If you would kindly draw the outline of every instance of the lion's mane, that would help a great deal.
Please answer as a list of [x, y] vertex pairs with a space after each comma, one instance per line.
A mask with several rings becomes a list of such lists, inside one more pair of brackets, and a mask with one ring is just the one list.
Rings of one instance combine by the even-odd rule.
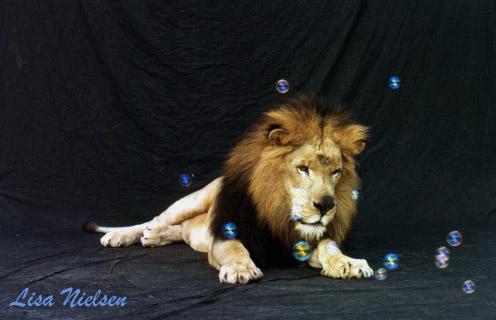
[[[350, 229], [353, 217], [356, 211], [356, 201], [351, 198], [352, 189], [359, 189], [360, 181], [355, 170], [356, 164], [354, 158], [362, 150], [367, 133], [367, 128], [354, 122], [351, 116], [340, 108], [333, 107], [306, 96], [288, 100], [269, 111], [248, 131], [230, 153], [224, 167], [222, 188], [217, 198], [211, 218], [209, 230], [214, 239], [222, 239], [224, 225], [230, 221], [237, 225], [237, 237], [249, 251], [252, 258], [257, 265], [281, 265], [294, 264], [295, 260], [291, 258], [291, 248], [293, 244], [302, 239], [295, 229], [294, 222], [290, 218], [290, 198], [281, 182], [287, 170], [283, 163], [284, 156], [310, 141], [317, 139], [331, 139], [341, 148], [343, 159], [343, 171], [335, 191], [336, 214], [333, 220], [327, 225], [327, 236], [340, 244], [345, 238]], [[276, 143], [268, 139], [270, 131], [278, 128], [285, 129], [289, 133]], [[314, 239], [312, 245], [316, 245], [318, 241]]]

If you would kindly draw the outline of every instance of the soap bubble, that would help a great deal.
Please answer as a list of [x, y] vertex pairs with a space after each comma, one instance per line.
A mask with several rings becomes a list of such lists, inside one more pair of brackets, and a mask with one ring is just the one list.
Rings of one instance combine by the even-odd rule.
[[290, 216], [291, 220], [298, 221], [302, 220], [302, 216], [300, 214], [292, 212]]
[[438, 268], [442, 269], [447, 268], [449, 263], [447, 259], [446, 261], [440, 260], [435, 260], [435, 264]]
[[302, 217], [303, 207], [299, 205], [293, 205], [290, 215], [291, 219], [297, 221], [302, 220]]
[[435, 264], [438, 268], [443, 269], [447, 267], [448, 267], [449, 262], [449, 258], [450, 250], [447, 248], [443, 246], [436, 249], [435, 260]]
[[300, 221], [302, 220], [302, 216], [300, 214], [292, 212], [290, 216], [291, 219], [295, 221]]
[[387, 277], [387, 270], [383, 268], [378, 268], [380, 269], [375, 270], [374, 275], [375, 279], [379, 280], [381, 281], [386, 279]]
[[358, 200], [360, 195], [360, 194], [359, 190], [353, 190], [352, 189], [351, 196], [353, 200]]
[[461, 245], [462, 241], [462, 236], [460, 232], [458, 231], [453, 231], [448, 234], [447, 239], [448, 244], [455, 247]]
[[192, 174], [182, 173], [179, 178], [179, 182], [183, 187], [187, 187], [191, 186], [193, 179], [194, 175]]
[[312, 253], [311, 246], [305, 241], [299, 241], [294, 245], [292, 249], [293, 257], [297, 260], [303, 262], [308, 260], [311, 256], [311, 251]]
[[443, 246], [436, 249], [436, 255], [448, 255], [450, 254], [450, 250], [447, 248]]
[[288, 92], [289, 90], [289, 84], [287, 80], [281, 79], [282, 80], [278, 80], [276, 84], [276, 89], [279, 93], [283, 94]]
[[384, 265], [387, 270], [396, 270], [399, 266], [399, 257], [394, 253], [390, 253], [386, 255], [383, 262]]
[[437, 254], [435, 257], [435, 264], [438, 268], [443, 269], [447, 267], [448, 267], [449, 261], [449, 256], [444, 254]]
[[291, 212], [291, 219], [294, 220], [298, 221], [302, 219], [302, 215], [304, 210], [304, 205], [308, 200], [308, 194], [306, 190], [302, 188], [294, 188], [296, 189], [292, 189], [293, 207], [292, 205]]
[[400, 82], [401, 82], [400, 78], [396, 76], [392, 76], [389, 80], [389, 82], [388, 84], [391, 89], [395, 90], [400, 88]]
[[331, 241], [327, 244], [326, 249], [326, 251], [328, 255], [332, 256], [333, 255], [340, 254], [341, 252], [336, 242], [332, 241]]
[[475, 292], [475, 283], [471, 280], [466, 280], [463, 284], [463, 291], [468, 294], [473, 294], [471, 293]]
[[227, 223], [226, 223], [223, 228], [223, 237], [227, 239], [234, 239], [237, 235], [237, 228], [235, 224], [231, 222]]

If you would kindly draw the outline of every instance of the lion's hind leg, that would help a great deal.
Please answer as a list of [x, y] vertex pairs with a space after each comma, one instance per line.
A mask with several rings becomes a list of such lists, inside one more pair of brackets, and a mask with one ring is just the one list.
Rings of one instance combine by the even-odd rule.
[[194, 218], [187, 220], [182, 223], [182, 239], [194, 250], [207, 253], [209, 250], [211, 242], [211, 237], [208, 231], [207, 216], [207, 212]]
[[144, 230], [141, 238], [140, 239], [142, 245], [146, 247], [154, 247], [167, 245], [173, 242], [182, 241], [182, 225], [170, 225], [160, 222], [157, 217], [152, 220]]
[[104, 233], [106, 234], [99, 240], [101, 244], [106, 247], [116, 247], [129, 246], [139, 242], [140, 238], [148, 223], [137, 225], [125, 227], [109, 227], [99, 226], [94, 223], [88, 223], [84, 225], [84, 229], [89, 232]]
[[[197, 218], [200, 216], [205, 216], [212, 206], [220, 190], [222, 181], [222, 176], [212, 181], [208, 185], [201, 189], [178, 200], [158, 216], [153, 219], [146, 227], [141, 238], [142, 245], [152, 247], [157, 246], [166, 245], [172, 242], [184, 240], [189, 238], [189, 236], [185, 237], [181, 235], [183, 227], [181, 225], [188, 221], [193, 221], [202, 224], [198, 221], [202, 221], [206, 218]], [[187, 224], [193, 226], [193, 225], [189, 222]]]
[[99, 226], [94, 223], [88, 223], [83, 226], [86, 231], [106, 234], [99, 240], [103, 246], [118, 247], [127, 246], [141, 242], [145, 246], [152, 247], [166, 245], [176, 241], [181, 241], [182, 223], [187, 220], [191, 219], [203, 214], [209, 210], [217, 195], [220, 189], [222, 181], [222, 176], [212, 181], [208, 185], [201, 189], [180, 199], [151, 221], [137, 225], [125, 227], [109, 227]]
[[184, 221], [179, 225], [168, 225], [159, 223], [153, 224], [153, 223], [146, 227], [141, 238], [141, 242], [143, 246], [153, 247], [165, 245], [179, 241], [185, 241], [192, 248], [197, 251], [204, 252], [208, 252], [211, 240], [208, 231], [208, 227], [206, 223], [207, 217], [207, 213], [205, 213]]
[[209, 211], [209, 210], [221, 189], [222, 183], [222, 177], [217, 178], [201, 189], [186, 196], [175, 202], [157, 217], [156, 222], [169, 225], [174, 225], [181, 224], [182, 222], [195, 217]]

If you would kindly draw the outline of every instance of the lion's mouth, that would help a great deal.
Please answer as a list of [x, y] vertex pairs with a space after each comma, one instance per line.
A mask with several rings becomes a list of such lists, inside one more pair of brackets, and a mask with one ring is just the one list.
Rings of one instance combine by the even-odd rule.
[[300, 224], [311, 227], [325, 227], [329, 222], [332, 218], [334, 212], [332, 210], [324, 214], [322, 214], [320, 219], [316, 221], [312, 222], [306, 222], [303, 220], [298, 221]]
[[326, 230], [326, 226], [320, 221], [319, 221], [312, 223], [306, 223], [302, 221], [300, 221], [300, 222], [296, 224], [296, 230], [298, 230], [302, 236], [313, 239], [319, 240], [325, 234]]
[[321, 221], [317, 221], [312, 223], [306, 223], [302, 221], [299, 222], [302, 224], [312, 226], [317, 226], [321, 225], [323, 226], [322, 222]]

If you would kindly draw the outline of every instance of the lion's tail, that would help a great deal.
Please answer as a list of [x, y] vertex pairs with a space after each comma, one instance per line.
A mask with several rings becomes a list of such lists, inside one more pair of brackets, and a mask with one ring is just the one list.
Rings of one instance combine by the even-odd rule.
[[106, 233], [115, 231], [120, 232], [124, 232], [133, 231], [137, 229], [141, 229], [145, 228], [148, 223], [137, 225], [122, 227], [114, 227], [100, 226], [94, 222], [88, 222], [84, 224], [83, 223], [83, 228], [86, 232], [97, 233]]

